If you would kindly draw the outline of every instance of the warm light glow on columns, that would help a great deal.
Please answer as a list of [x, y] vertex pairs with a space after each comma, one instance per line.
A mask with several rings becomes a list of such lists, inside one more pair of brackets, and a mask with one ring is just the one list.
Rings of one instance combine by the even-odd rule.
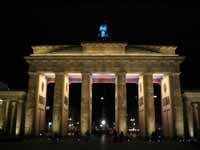
[[21, 131], [22, 117], [22, 102], [18, 102], [17, 105], [17, 112], [16, 125], [16, 132], [15, 130], [17, 136], [18, 135], [22, 132]]
[[192, 103], [193, 111], [193, 117], [194, 131], [194, 136], [197, 137], [198, 136], [199, 124], [199, 119], [198, 108], [198, 104], [194, 102]]
[[138, 86], [139, 90], [138, 89], [139, 101], [139, 125], [141, 129], [142, 135], [145, 136], [150, 136], [155, 130], [155, 114], [154, 101], [153, 94], [154, 96], [153, 85], [153, 77], [151, 73], [144, 73], [139, 76]]
[[172, 105], [174, 128], [176, 138], [177, 137], [183, 137], [184, 135], [184, 128], [183, 111], [183, 105], [181, 93], [180, 84], [180, 73], [171, 73], [169, 74], [170, 84], [170, 89]]
[[38, 100], [36, 106], [37, 107], [36, 114], [36, 135], [39, 135], [40, 132], [45, 132], [45, 126], [46, 116], [45, 118], [46, 114], [46, 100], [47, 84], [47, 78], [45, 74], [43, 73], [41, 73], [39, 77], [38, 94]]
[[119, 133], [122, 132], [125, 134], [127, 133], [127, 109], [126, 92], [126, 73], [122, 72], [121, 74], [121, 72], [116, 74], [116, 96], [115, 105], [116, 105], [115, 107], [116, 111], [115, 109], [116, 116], [115, 120], [116, 124], [116, 128]]
[[47, 83], [46, 76], [42, 73], [36, 72], [38, 73], [29, 73], [29, 87], [28, 92], [26, 105], [25, 112], [26, 112], [25, 119], [25, 134], [28, 135], [30, 134], [35, 135], [39, 135], [39, 133], [45, 130], [45, 113], [46, 97], [46, 93]]
[[66, 135], [67, 133], [67, 129], [68, 111], [68, 103], [69, 105], [68, 99], [69, 91], [68, 93], [69, 87], [69, 80], [68, 75], [67, 77], [65, 73], [56, 73], [55, 82], [54, 96], [53, 111], [53, 122], [52, 129], [53, 133], [56, 133], [60, 135]]
[[163, 132], [164, 136], [168, 138], [172, 138], [173, 136], [173, 114], [171, 96], [171, 92], [170, 88], [171, 90], [170, 79], [169, 74], [164, 74], [161, 81], [161, 93], [162, 99], [161, 97], [162, 112], [162, 116]]
[[28, 135], [32, 135], [30, 134], [34, 135], [35, 134], [36, 122], [36, 112], [37, 114], [36, 107], [38, 106], [36, 106], [38, 102], [38, 95], [39, 79], [39, 73], [29, 73], [29, 83], [27, 98], [25, 110], [26, 114], [25, 115], [25, 134]]
[[67, 135], [68, 120], [69, 110], [69, 83], [70, 85], [69, 77], [70, 76], [66, 75], [64, 81], [64, 100], [62, 102], [63, 107], [62, 108], [62, 125], [61, 129], [62, 135]]
[[81, 135], [86, 135], [84, 134], [88, 131], [91, 132], [92, 126], [92, 81], [91, 74], [89, 73], [82, 73], [82, 89], [81, 93], [82, 97], [81, 102], [81, 112], [80, 116], [81, 122]]
[[193, 117], [195, 117], [197, 129], [199, 129], [200, 128], [199, 119], [199, 114], [198, 107], [198, 103], [194, 103], [193, 106], [195, 116]]
[[11, 112], [10, 116], [11, 114], [10, 120], [11, 118], [10, 123], [10, 128], [9, 131], [10, 129], [10, 134], [14, 135], [15, 134], [16, 122], [16, 104], [17, 106], [16, 102], [12, 102], [10, 106], [11, 108]]
[[191, 103], [189, 100], [186, 100], [185, 104], [186, 102], [186, 113], [187, 117], [188, 129], [189, 136], [192, 138], [194, 137], [194, 133], [193, 118], [193, 111]]
[[3, 128], [4, 122], [4, 107], [3, 106], [4, 102], [1, 98], [0, 101], [0, 130], [4, 129]]
[[197, 107], [198, 115], [198, 121], [199, 127], [198, 125], [200, 131], [200, 103], [197, 103]]
[[9, 121], [8, 122], [9, 118], [9, 116], [10, 112], [9, 114], [10, 103], [11, 105], [10, 101], [6, 101], [8, 102], [5, 102], [5, 111], [4, 118], [5, 116], [4, 121], [4, 131], [5, 133], [9, 131], [6, 130], [8, 129], [8, 125]]

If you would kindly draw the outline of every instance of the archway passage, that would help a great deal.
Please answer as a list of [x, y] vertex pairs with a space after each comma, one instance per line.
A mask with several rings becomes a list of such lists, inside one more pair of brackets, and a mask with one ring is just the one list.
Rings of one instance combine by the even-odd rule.
[[162, 112], [161, 97], [161, 88], [160, 84], [156, 83], [153, 84], [154, 90], [154, 98], [155, 114], [155, 126], [157, 131], [158, 129], [158, 131], [162, 129], [163, 128], [162, 123]]
[[68, 126], [68, 135], [72, 135], [76, 133], [79, 133], [80, 131], [80, 111], [81, 95], [81, 83], [71, 83], [69, 87], [69, 109]]
[[52, 83], [48, 83], [47, 86], [47, 95], [46, 99], [47, 97], [46, 102], [46, 117], [45, 128], [47, 132], [51, 132], [52, 130], [52, 124], [53, 112], [53, 108], [54, 94], [54, 90], [55, 84], [53, 81]]
[[92, 87], [92, 96], [92, 126], [93, 132], [104, 131], [106, 131], [115, 127], [115, 84], [113, 83], [94, 83]]
[[136, 132], [138, 128], [138, 115], [139, 117], [138, 110], [139, 112], [138, 107], [138, 84], [134, 83], [128, 83], [126, 84], [127, 96], [127, 124], [128, 132], [131, 133]]

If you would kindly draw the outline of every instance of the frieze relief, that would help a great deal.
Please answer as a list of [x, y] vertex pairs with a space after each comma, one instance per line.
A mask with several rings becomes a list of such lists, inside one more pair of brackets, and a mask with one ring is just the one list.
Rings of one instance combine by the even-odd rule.
[[164, 97], [162, 100], [163, 107], [164, 106], [169, 105], [170, 104], [170, 100], [169, 97]]
[[64, 98], [64, 104], [67, 105], [68, 105], [68, 97], [66, 95]]
[[40, 104], [45, 105], [45, 101], [46, 101], [45, 97], [41, 96], [39, 96], [39, 102]]
[[144, 101], [143, 97], [140, 97], [139, 100], [139, 105], [140, 107], [144, 105]]
[[86, 68], [92, 71], [93, 70], [114, 70], [112, 71], [123, 68], [126, 71], [141, 71], [152, 72], [156, 71], [173, 72], [178, 72], [180, 68], [175, 65], [170, 65], [167, 63], [161, 63], [158, 61], [153, 63], [151, 62], [137, 62], [137, 63], [134, 61], [121, 61], [123, 62], [115, 61], [108, 60], [106, 61], [97, 60], [95, 61], [90, 61], [80, 62], [73, 61], [75, 62], [60, 62], [55, 63], [49, 62], [48, 64], [41, 62], [43, 61], [35, 63], [30, 66], [30, 71], [34, 72], [37, 71], [56, 71], [54, 72], [63, 71], [78, 71], [80, 72]]

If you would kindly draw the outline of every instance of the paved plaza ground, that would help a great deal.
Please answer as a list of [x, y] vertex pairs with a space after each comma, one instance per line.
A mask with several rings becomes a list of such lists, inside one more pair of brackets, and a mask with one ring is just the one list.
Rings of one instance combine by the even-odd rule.
[[80, 141], [76, 139], [69, 138], [65, 139], [61, 139], [58, 143], [56, 140], [52, 140], [45, 138], [30, 139], [10, 140], [0, 141], [0, 150], [17, 150], [15, 149], [24, 150], [152, 150], [198, 150], [200, 149], [200, 145], [196, 143], [182, 143], [178, 141], [164, 141], [160, 143], [154, 143], [147, 141], [135, 141], [133, 140], [129, 142], [126, 142], [128, 141], [112, 143], [114, 142], [109, 141], [102, 136], [103, 137], [94, 137], [87, 142], [85, 139], [81, 139]]

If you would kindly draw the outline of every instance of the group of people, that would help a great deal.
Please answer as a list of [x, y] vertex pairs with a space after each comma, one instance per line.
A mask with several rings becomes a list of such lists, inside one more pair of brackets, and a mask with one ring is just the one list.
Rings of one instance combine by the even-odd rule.
[[123, 132], [118, 133], [116, 130], [113, 130], [113, 132], [111, 136], [112, 137], [112, 141], [115, 143], [119, 143], [117, 142], [121, 143], [124, 142], [127, 138], [124, 134]]
[[[104, 142], [113, 143], [120, 143], [125, 142], [127, 138], [124, 134], [123, 132], [118, 133], [117, 131], [113, 129], [113, 130], [109, 132], [105, 132], [100, 135], [105, 137], [105, 138]], [[90, 132], [88, 131], [85, 133], [84, 140], [86, 142], [92, 141], [92, 137], [94, 137], [94, 135], [90, 134]]]

